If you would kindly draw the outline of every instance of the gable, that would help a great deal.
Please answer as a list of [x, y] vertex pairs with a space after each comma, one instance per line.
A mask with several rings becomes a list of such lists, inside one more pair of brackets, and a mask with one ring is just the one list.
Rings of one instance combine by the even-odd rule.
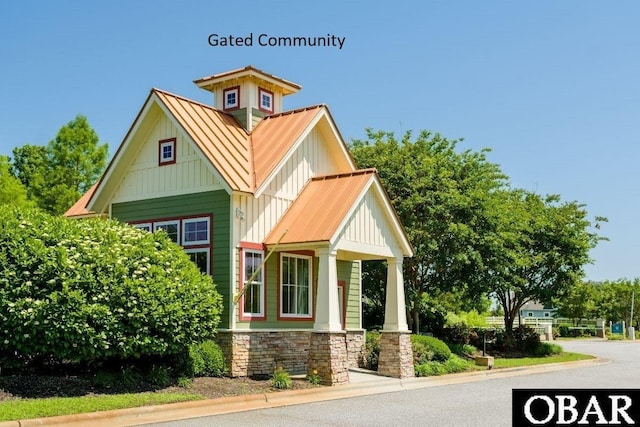
[[[335, 237], [335, 247], [340, 251], [354, 251], [360, 253], [364, 251], [369, 254], [390, 257], [394, 257], [404, 252], [403, 248], [404, 243], [396, 231], [396, 225], [385, 206], [386, 202], [374, 184], [370, 186], [364, 195], [354, 207], [353, 211], [346, 219], [342, 228]], [[358, 255], [353, 259], [362, 259], [362, 256]]]
[[[131, 162], [129, 167], [124, 173], [112, 199], [112, 203], [117, 203], [130, 201], [217, 190], [224, 188], [222, 183], [210, 170], [208, 165], [202, 160], [202, 156], [196, 151], [194, 145], [174, 123], [165, 115], [158, 115], [154, 124], [146, 136], [140, 138], [135, 147], [136, 152], [131, 154]], [[174, 164], [159, 166], [159, 141], [175, 138], [176, 160]]]

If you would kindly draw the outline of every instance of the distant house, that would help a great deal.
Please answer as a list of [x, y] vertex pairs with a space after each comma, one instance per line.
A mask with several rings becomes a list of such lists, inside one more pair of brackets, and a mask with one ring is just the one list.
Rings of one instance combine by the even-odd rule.
[[292, 372], [307, 372], [316, 368], [326, 384], [348, 383], [348, 368], [357, 365], [364, 343], [361, 314], [361, 260], [380, 259], [388, 261], [386, 310], [379, 373], [400, 378], [414, 375], [405, 311], [402, 266], [404, 257], [412, 256], [412, 248], [375, 170], [358, 170], [326, 105], [319, 105], [283, 112], [283, 98], [300, 90], [301, 86], [250, 66], [196, 80], [195, 85], [212, 93], [216, 108], [153, 88], [100, 180], [65, 214], [70, 217], [101, 215], [116, 218], [148, 232], [162, 229], [181, 246], [202, 271], [212, 276], [225, 301], [217, 339], [225, 352], [232, 376], [270, 374], [279, 365]]
[[524, 304], [521, 308], [519, 313], [522, 319], [531, 318], [552, 318], [554, 315], [556, 310], [549, 305], [545, 305], [541, 303], [536, 301], [532, 301]]

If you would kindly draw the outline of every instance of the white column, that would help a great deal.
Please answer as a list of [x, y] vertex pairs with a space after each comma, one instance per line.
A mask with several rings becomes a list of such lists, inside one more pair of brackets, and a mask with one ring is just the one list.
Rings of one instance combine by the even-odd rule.
[[316, 254], [319, 258], [318, 279], [318, 284], [314, 328], [314, 330], [325, 331], [338, 331], [342, 330], [340, 318], [338, 295], [337, 270], [336, 257], [338, 251], [328, 248], [317, 249]]
[[387, 278], [386, 293], [385, 316], [384, 320], [383, 331], [399, 331], [403, 332], [408, 331], [408, 326], [406, 317], [404, 288], [403, 277], [403, 258], [390, 258], [386, 260], [388, 265]]

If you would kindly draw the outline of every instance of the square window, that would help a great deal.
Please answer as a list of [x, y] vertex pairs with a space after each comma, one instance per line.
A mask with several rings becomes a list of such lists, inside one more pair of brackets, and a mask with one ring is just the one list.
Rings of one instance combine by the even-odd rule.
[[239, 108], [239, 93], [240, 89], [239, 85], [234, 87], [228, 88], [223, 90], [223, 104], [224, 104], [223, 108], [226, 112], [226, 110], [231, 110]]
[[193, 219], [187, 219], [183, 220], [183, 238], [182, 243], [183, 245], [206, 244], [210, 242], [209, 223], [210, 223], [209, 218], [195, 218]]
[[138, 229], [141, 230], [150, 232], [152, 229], [152, 224], [150, 223], [137, 223], [135, 224], [131, 224], [133, 227]]
[[154, 222], [154, 231], [163, 230], [167, 233], [168, 237], [175, 243], [180, 243], [179, 240], [180, 233], [179, 232], [179, 221], [175, 220], [176, 221], [170, 221]]
[[209, 248], [201, 248], [199, 249], [185, 249], [185, 251], [193, 263], [199, 268], [201, 272], [205, 274], [209, 274], [210, 272], [209, 265], [210, 267], [209, 254]]
[[176, 139], [174, 138], [159, 141], [159, 165], [163, 165], [172, 164], [176, 162]]
[[273, 104], [273, 100], [274, 96], [273, 92], [260, 88], [258, 93], [259, 101], [259, 109], [264, 112], [271, 113], [274, 111]]

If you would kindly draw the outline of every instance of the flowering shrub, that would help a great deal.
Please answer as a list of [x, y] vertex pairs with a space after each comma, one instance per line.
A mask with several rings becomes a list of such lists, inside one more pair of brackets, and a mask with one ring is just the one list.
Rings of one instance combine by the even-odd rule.
[[164, 233], [148, 233], [114, 221], [97, 219], [75, 220], [51, 216], [36, 210], [20, 210], [7, 206], [0, 206], [0, 367], [16, 366], [43, 361], [60, 361], [83, 362], [111, 358], [126, 359], [183, 353], [190, 344], [210, 338], [215, 332], [221, 310], [221, 299], [211, 278], [201, 274], [182, 249], [171, 242]]

